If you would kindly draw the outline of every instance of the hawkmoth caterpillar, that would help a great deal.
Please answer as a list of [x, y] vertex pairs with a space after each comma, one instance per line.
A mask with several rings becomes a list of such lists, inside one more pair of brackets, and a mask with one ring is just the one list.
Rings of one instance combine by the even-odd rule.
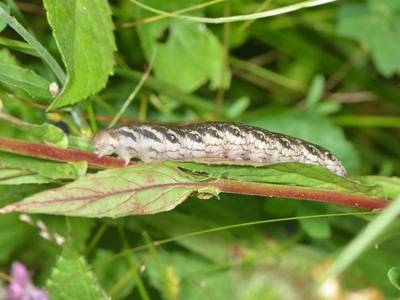
[[187, 125], [141, 124], [118, 127], [100, 131], [92, 138], [92, 145], [96, 148], [96, 153], [99, 157], [115, 153], [128, 164], [131, 158], [137, 158], [145, 162], [169, 160], [212, 159], [225, 159], [231, 161], [248, 161], [256, 163], [271, 164], [285, 162], [296, 162], [321, 166], [341, 176], [346, 176], [346, 171], [341, 162], [329, 151], [319, 146], [294, 137], [268, 131], [264, 129], [238, 123], [216, 122], [205, 122]]

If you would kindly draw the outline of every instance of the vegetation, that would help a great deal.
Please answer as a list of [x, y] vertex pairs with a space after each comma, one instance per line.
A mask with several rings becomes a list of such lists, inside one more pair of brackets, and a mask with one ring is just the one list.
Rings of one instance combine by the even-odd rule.
[[[350, 299], [353, 295], [365, 299], [398, 298], [400, 286], [399, 243], [400, 185], [399, 135], [400, 119], [400, 43], [400, 2], [396, 0], [337, 1], [333, 0], [210, 0], [112, 0], [50, 0], [22, 2], [0, 1], [0, 298], [19, 299], [16, 289], [36, 300], [46, 297], [42, 290], [53, 299], [265, 299]], [[298, 164], [281, 164], [266, 166], [170, 162], [149, 164], [133, 162], [127, 167], [116, 157], [96, 157], [89, 139], [100, 129], [116, 125], [148, 121], [183, 123], [216, 120], [241, 122], [302, 138], [325, 147], [339, 157], [350, 174], [347, 178], [340, 177], [320, 167]], [[26, 267], [34, 275], [32, 283]]]

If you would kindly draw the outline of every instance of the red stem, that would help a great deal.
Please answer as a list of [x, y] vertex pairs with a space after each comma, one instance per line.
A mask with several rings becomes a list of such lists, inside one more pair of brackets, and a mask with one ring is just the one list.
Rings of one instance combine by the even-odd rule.
[[[290, 198], [330, 203], [344, 206], [362, 208], [371, 210], [376, 209], [382, 209], [388, 205], [390, 201], [383, 199], [379, 199], [361, 195], [350, 194], [342, 192], [296, 187], [281, 186], [256, 183], [242, 182], [230, 180], [222, 180], [220, 181], [198, 183], [198, 185], [211, 186], [218, 188], [221, 192], [239, 194], [273, 197]], [[71, 149], [61, 149], [53, 146], [28, 142], [12, 139], [4, 138], [0, 138], [0, 151], [8, 152], [47, 159], [65, 162], [87, 161], [90, 167], [101, 168], [115, 168], [124, 166], [124, 161], [120, 159], [109, 157], [98, 158], [94, 153]]]
[[64, 162], [68, 162], [87, 161], [90, 167], [99, 168], [109, 168], [124, 167], [124, 162], [123, 160], [111, 157], [103, 157], [99, 158], [96, 154], [84, 151], [72, 149], [61, 149], [53, 146], [6, 138], [0, 138], [0, 151], [2, 151], [47, 159]]
[[366, 196], [334, 191], [314, 189], [299, 187], [293, 187], [242, 182], [227, 180], [213, 183], [211, 185], [226, 193], [242, 194], [260, 196], [274, 197], [298, 199], [320, 202], [324, 202], [343, 206], [361, 208], [371, 210], [384, 208], [389, 205], [391, 201], [383, 199], [374, 198]]

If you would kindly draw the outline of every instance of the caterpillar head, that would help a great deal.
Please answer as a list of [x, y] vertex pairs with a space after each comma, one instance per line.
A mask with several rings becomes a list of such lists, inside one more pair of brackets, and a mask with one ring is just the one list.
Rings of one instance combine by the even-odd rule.
[[95, 149], [95, 153], [100, 157], [114, 153], [117, 147], [117, 139], [111, 135], [110, 131], [106, 130], [101, 130], [93, 137], [91, 143]]

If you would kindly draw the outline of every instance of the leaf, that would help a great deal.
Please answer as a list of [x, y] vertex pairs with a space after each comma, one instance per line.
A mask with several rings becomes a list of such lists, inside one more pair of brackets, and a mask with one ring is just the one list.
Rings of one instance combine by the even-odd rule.
[[[0, 6], [8, 13], [10, 13], [10, 7], [4, 3], [2, 2], [0, 2]], [[7, 26], [7, 22], [6, 22], [1, 19], [0, 20], [0, 32], [4, 30], [3, 29]]]
[[25, 91], [31, 96], [36, 99], [48, 101], [52, 99], [49, 89], [50, 81], [36, 74], [34, 71], [14, 65], [0, 63], [0, 82]]
[[[139, 164], [129, 167], [102, 171], [93, 175], [89, 175], [62, 187], [45, 191], [27, 198], [20, 202], [6, 207], [3, 211], [22, 211], [34, 213], [59, 214], [73, 216], [100, 217], [120, 217], [130, 215], [152, 214], [170, 210], [182, 202], [193, 192], [201, 192], [202, 188], [194, 183], [205, 178], [184, 173], [176, 168], [158, 163], [159, 164]], [[213, 193], [218, 193], [215, 188]]]
[[[203, 164], [176, 162], [163, 162], [165, 163], [139, 164], [124, 168], [108, 170], [89, 175], [62, 187], [46, 191], [29, 197], [18, 203], [12, 204], [0, 209], [0, 213], [21, 212], [55, 214], [74, 216], [99, 217], [120, 217], [130, 215], [153, 214], [170, 210], [174, 208], [196, 191], [201, 197], [216, 195], [226, 186], [230, 192], [246, 193], [247, 189], [252, 189], [252, 184], [259, 183], [257, 187], [261, 189], [266, 188], [279, 194], [287, 198], [291, 189], [295, 194], [289, 194], [302, 199], [316, 199], [323, 200], [325, 191], [343, 192], [349, 195], [369, 196], [376, 199], [369, 204], [369, 199], [345, 200], [343, 201], [359, 201], [354, 205], [361, 207], [372, 205], [377, 205], [377, 196], [382, 194], [379, 187], [363, 185], [344, 177], [340, 177], [321, 167], [301, 164], [279, 164], [255, 168], [254, 166], [210, 166]], [[235, 179], [243, 190], [237, 190], [235, 182], [222, 182], [220, 178]], [[182, 172], [178, 167], [195, 172], [201, 172], [206, 173], [201, 175]], [[307, 188], [311, 192], [316, 189], [318, 197], [307, 193]], [[301, 186], [301, 190], [293, 190], [295, 185]], [[275, 186], [269, 183], [280, 183]]]
[[400, 38], [400, 2], [395, 0], [370, 0], [366, 3], [360, 4], [347, 3], [343, 5], [339, 13], [338, 33], [357, 40], [365, 46], [371, 53], [373, 61], [379, 72], [388, 77], [392, 76], [396, 74], [400, 74], [400, 57], [398, 54], [400, 51], [400, 46], [398, 42]]
[[[132, 291], [136, 284], [135, 280], [131, 278], [134, 277], [133, 272], [138, 272], [138, 270], [135, 270], [137, 264], [136, 259], [137, 256], [129, 255], [128, 257], [124, 256], [118, 256], [118, 254], [110, 250], [102, 249], [97, 247], [95, 254], [92, 264], [96, 266], [96, 273], [103, 288], [111, 294], [112, 288], [116, 289], [115, 288], [116, 283], [121, 281], [122, 278], [126, 278], [126, 276], [131, 274], [129, 280], [125, 280], [124, 284], [119, 286], [117, 292], [114, 294], [112, 299], [128, 299], [127, 297]], [[103, 263], [109, 260], [113, 263]]]
[[194, 255], [181, 253], [177, 251], [173, 252], [158, 251], [156, 256], [152, 256], [147, 265], [147, 271], [150, 283], [162, 293], [165, 299], [234, 299], [234, 287], [232, 283], [232, 278], [229, 272], [222, 268], [215, 270], [215, 265]]
[[110, 9], [107, 0], [96, 0], [98, 1], [86, 0], [66, 1], [60, 0], [45, 0], [44, 2], [47, 13], [48, 20], [53, 30], [53, 33], [67, 70], [67, 81], [61, 92], [49, 108], [55, 108], [73, 104], [80, 101], [97, 92], [105, 86], [109, 76], [113, 71], [114, 60], [113, 53], [116, 48], [113, 33], [113, 28]]
[[228, 118], [233, 119], [237, 118], [249, 107], [250, 103], [250, 99], [246, 97], [241, 97], [234, 102], [228, 107], [225, 113]]
[[32, 184], [41, 184], [48, 183], [52, 181], [50, 178], [44, 176], [33, 174], [30, 171], [18, 169], [0, 169], [0, 185], [9, 185]]
[[[153, 228], [153, 231], [160, 232], [169, 237], [175, 237], [190, 232], [194, 232], [208, 228], [219, 227], [218, 220], [207, 220], [204, 218], [191, 214], [185, 214], [178, 212], [171, 212], [168, 214], [162, 214], [152, 218], [144, 218], [140, 221], [148, 228]], [[192, 252], [197, 253], [213, 261], [220, 262], [227, 261], [229, 253], [226, 249], [235, 242], [232, 236], [229, 232], [218, 232], [220, 233], [195, 236], [177, 240], [176, 243], [188, 249]], [[181, 224], [185, 224], [184, 228]]]
[[[195, 90], [210, 80], [211, 88], [217, 88], [221, 86], [226, 86], [227, 79], [222, 80], [224, 55], [223, 49], [221, 44], [211, 31], [203, 24], [185, 21], [173, 18], [170, 18], [137, 27], [142, 47], [148, 60], [150, 59], [154, 50], [156, 50], [156, 57], [154, 65], [154, 69], [156, 77], [175, 87], [185, 92], [190, 92]], [[172, 11], [200, 1], [167, 1], [147, 0], [146, 4], [162, 10]], [[151, 17], [153, 14], [139, 8], [139, 18]], [[225, 76], [229, 78], [229, 71], [227, 71]]]
[[306, 99], [306, 101], [308, 108], [314, 108], [316, 105], [321, 99], [322, 98], [325, 87], [325, 79], [322, 74], [317, 74], [314, 78], [309, 89]]
[[7, 48], [3, 48], [1, 49], [0, 50], [0, 64], [13, 65], [19, 66], [19, 63], [15, 57], [15, 56], [11, 54], [9, 50]]
[[40, 125], [25, 123], [16, 125], [18, 129], [29, 133], [33, 136], [37, 137], [41, 141], [45, 143], [58, 146], [59, 148], [66, 149], [68, 146], [68, 138], [64, 131], [60, 128], [52, 124], [46, 123]]
[[19, 216], [15, 215], [0, 215], [0, 233], [1, 231], [0, 240], [0, 262], [5, 263], [9, 259], [13, 252], [27, 242], [34, 232], [33, 228], [25, 223], [24, 223], [19, 220]]
[[376, 185], [380, 185], [382, 188], [386, 196], [393, 199], [394, 198], [398, 195], [400, 195], [400, 178], [398, 177], [394, 177], [374, 176], [359, 176], [361, 177], [357, 177], [357, 178], [361, 183], [369, 185], [373, 184]]
[[390, 282], [391, 282], [393, 286], [399, 290], [400, 290], [400, 267], [393, 267], [388, 271], [388, 275], [387, 273]]
[[15, 168], [23, 170], [27, 170], [44, 177], [52, 179], [76, 179], [82, 176], [86, 173], [87, 166], [87, 162], [65, 163], [52, 162], [42, 159], [18, 155], [10, 153], [0, 152], [0, 168]]
[[205, 173], [214, 178], [223, 178], [250, 182], [271, 183], [283, 185], [284, 184], [289, 185], [339, 191], [367, 195], [374, 197], [383, 197], [382, 189], [376, 185], [365, 185], [346, 177], [339, 176], [322, 167], [297, 163], [285, 163], [262, 166], [217, 165], [210, 165], [197, 163], [183, 162], [167, 162], [167, 164], [172, 165], [195, 172]]
[[47, 283], [47, 285], [51, 299], [68, 300], [72, 299], [89, 300], [109, 299], [98, 283], [94, 275], [90, 270], [84, 258], [70, 245], [66, 245], [52, 272], [51, 276]]

